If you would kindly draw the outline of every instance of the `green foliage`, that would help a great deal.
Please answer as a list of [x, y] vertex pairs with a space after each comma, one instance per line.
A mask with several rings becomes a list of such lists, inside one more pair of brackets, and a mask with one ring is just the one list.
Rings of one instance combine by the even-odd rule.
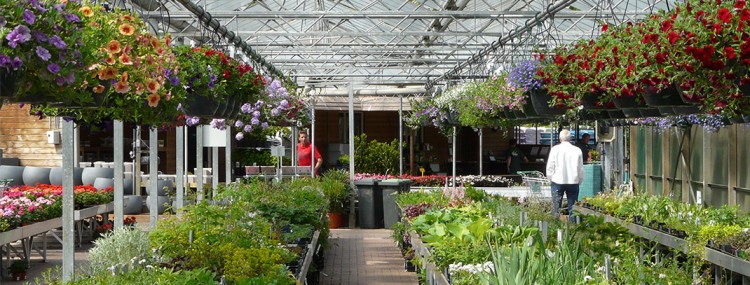
[[320, 185], [321, 189], [328, 200], [328, 211], [335, 213], [346, 213], [350, 206], [350, 200], [353, 194], [349, 181], [349, 172], [344, 170], [330, 170], [322, 175]]
[[[219, 284], [219, 282], [215, 281], [216, 277], [215, 273], [205, 269], [185, 270], [174, 271], [170, 269], [156, 267], [150, 269], [140, 268], [115, 275], [108, 271], [103, 271], [96, 275], [85, 278], [76, 278], [74, 282], [65, 283], [68, 285], [118, 285], [122, 284], [137, 285], [152, 285], [157, 284], [164, 285]], [[55, 285], [63, 283], [58, 280], [45, 280], [45, 282], [38, 284], [50, 284]]]
[[285, 268], [281, 263], [285, 261], [284, 253], [284, 249], [277, 247], [239, 248], [231, 244], [223, 244], [219, 246], [225, 262], [224, 267], [224, 274], [228, 281], [235, 282], [249, 278], [259, 277], [266, 273], [278, 271]]
[[441, 192], [437, 191], [422, 191], [418, 192], [413, 192], [401, 193], [396, 196], [396, 202], [399, 207], [403, 209], [410, 205], [415, 205], [423, 203], [430, 204], [430, 205], [447, 206], [449, 201]]
[[236, 149], [232, 154], [232, 159], [242, 165], [249, 166], [253, 165], [262, 166], [269, 166], [278, 164], [277, 157], [272, 156], [270, 150], [264, 149], [265, 150], [247, 149]]
[[384, 174], [397, 172], [399, 160], [399, 155], [400, 147], [396, 139], [389, 143], [381, 142], [374, 140], [368, 141], [365, 133], [354, 138], [354, 147], [355, 169], [357, 173], [367, 173]]
[[150, 259], [151, 249], [148, 237], [148, 233], [135, 229], [125, 228], [117, 228], [114, 230], [105, 234], [103, 238], [97, 239], [94, 243], [94, 247], [89, 250], [88, 258], [90, 266], [91, 272], [102, 272], [113, 266], [135, 266], [142, 267], [151, 263]]

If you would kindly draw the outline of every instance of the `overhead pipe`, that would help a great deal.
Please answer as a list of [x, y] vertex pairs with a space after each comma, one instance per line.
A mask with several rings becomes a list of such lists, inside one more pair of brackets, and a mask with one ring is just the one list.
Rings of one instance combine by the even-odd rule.
[[252, 59], [266, 69], [269, 73], [283, 78], [284, 74], [273, 66], [272, 64], [268, 63], [257, 53], [240, 37], [233, 32], [229, 30], [217, 20], [212, 17], [210, 13], [206, 11], [201, 7], [189, 0], [176, 0], [188, 10], [194, 14], [201, 22], [210, 27], [218, 34], [234, 45], [235, 47], [239, 48]]
[[550, 18], [555, 14], [573, 4], [577, 0], [565, 0], [557, 4], [548, 6], [547, 11], [536, 14], [533, 18], [526, 21], [524, 27], [519, 27], [512, 31], [504, 37], [501, 36], [499, 40], [494, 42], [466, 60], [466, 61], [459, 64], [450, 71], [428, 82], [428, 88], [435, 85], [440, 81], [446, 78], [454, 75], [468, 66], [475, 63], [488, 54], [495, 51], [499, 47], [504, 45], [515, 38], [531, 30], [535, 26]]

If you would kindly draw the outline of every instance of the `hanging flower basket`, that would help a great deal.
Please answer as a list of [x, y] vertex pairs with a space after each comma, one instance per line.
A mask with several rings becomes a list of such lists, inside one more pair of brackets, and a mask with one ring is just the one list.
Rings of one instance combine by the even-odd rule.
[[658, 117], [662, 115], [659, 111], [658, 109], [654, 108], [640, 108], [642, 109], [638, 109], [640, 113], [641, 117]]
[[4, 68], [0, 68], [0, 98], [11, 98], [15, 96], [17, 89], [16, 82], [20, 79], [20, 74], [19, 72]]
[[191, 94], [185, 101], [183, 105], [184, 110], [186, 115], [191, 116], [207, 117], [212, 116], [217, 112], [219, 105], [212, 97], [202, 96], [195, 94]]
[[536, 114], [544, 116], [557, 116], [565, 114], [565, 110], [559, 108], [551, 107], [550, 104], [553, 100], [552, 98], [546, 90], [547, 89], [532, 89], [529, 93], [530, 100], [532, 104], [534, 110]]
[[607, 112], [610, 118], [613, 119], [622, 119], [626, 118], [626, 117], [622, 110], [607, 110]]
[[657, 92], [655, 89], [657, 87], [650, 86], [646, 87], [643, 97], [646, 105], [651, 107], [672, 106], [683, 106], [687, 105], [683, 100], [679, 92], [674, 86], [670, 85], [670, 86], [661, 90]]
[[627, 108], [625, 109], [621, 109], [622, 112], [626, 118], [637, 118], [641, 116], [639, 109], [631, 108]]
[[620, 109], [637, 108], [642, 108], [647, 107], [643, 101], [642, 98], [638, 98], [638, 96], [627, 96], [624, 95], [620, 96], [616, 96], [612, 99], [616, 107]]

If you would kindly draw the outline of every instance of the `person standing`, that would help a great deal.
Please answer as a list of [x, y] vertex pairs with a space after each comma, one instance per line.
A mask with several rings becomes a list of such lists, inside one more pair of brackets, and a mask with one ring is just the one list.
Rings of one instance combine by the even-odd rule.
[[513, 139], [509, 140], [510, 149], [505, 153], [506, 161], [506, 168], [509, 174], [516, 175], [517, 171], [521, 171], [521, 161], [528, 164], [528, 160], [523, 151], [518, 148], [517, 144], [517, 140]]
[[567, 196], [569, 216], [569, 221], [573, 221], [572, 216], [572, 207], [578, 198], [580, 185], [583, 181], [584, 176], [583, 171], [583, 157], [581, 149], [571, 144], [571, 134], [569, 130], [562, 130], [559, 135], [560, 143], [552, 148], [550, 152], [546, 168], [546, 174], [551, 183], [552, 199], [552, 213], [555, 218], [559, 218], [559, 210], [562, 205], [563, 195]]
[[581, 149], [582, 153], [582, 158], [584, 163], [589, 163], [590, 161], [590, 155], [589, 153], [592, 148], [589, 144], [590, 138], [590, 134], [586, 133], [584, 133], [581, 138], [581, 141], [576, 145]]
[[299, 131], [298, 140], [299, 142], [297, 146], [298, 166], [311, 166], [313, 161], [313, 155], [312, 153], [314, 149], [315, 170], [316, 175], [317, 174], [322, 164], [322, 159], [321, 155], [316, 147], [313, 147], [309, 140], [307, 131], [303, 130]]

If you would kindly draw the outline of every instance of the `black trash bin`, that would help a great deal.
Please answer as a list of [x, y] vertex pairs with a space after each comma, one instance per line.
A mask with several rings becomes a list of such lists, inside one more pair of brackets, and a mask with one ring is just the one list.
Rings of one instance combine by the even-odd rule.
[[396, 203], [394, 193], [404, 193], [409, 192], [409, 188], [412, 182], [410, 179], [388, 179], [379, 182], [379, 186], [382, 190], [383, 209], [384, 225], [385, 228], [390, 228], [394, 224], [400, 221], [400, 217], [399, 216], [400, 212]]
[[359, 224], [360, 228], [369, 229], [383, 228], [383, 203], [382, 190], [379, 186], [379, 180], [375, 179], [363, 179], [355, 182], [359, 195]]

